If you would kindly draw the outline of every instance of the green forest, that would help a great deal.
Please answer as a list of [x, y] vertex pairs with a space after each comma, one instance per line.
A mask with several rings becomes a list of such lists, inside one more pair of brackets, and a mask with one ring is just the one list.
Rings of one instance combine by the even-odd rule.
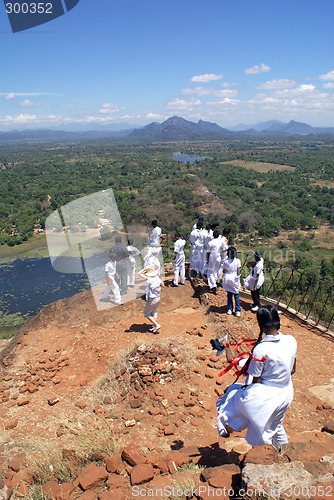
[[[315, 278], [321, 278], [331, 285], [334, 281], [334, 262], [329, 232], [334, 225], [334, 138], [320, 137], [276, 138], [236, 138], [210, 142], [142, 143], [100, 141], [85, 143], [68, 143], [0, 146], [0, 244], [14, 246], [33, 238], [36, 232], [42, 232], [46, 219], [53, 211], [78, 198], [105, 189], [112, 188], [125, 226], [130, 223], [148, 224], [156, 217], [164, 232], [169, 234], [169, 245], [176, 230], [180, 230], [185, 237], [189, 236], [190, 228], [198, 216], [203, 214], [207, 222], [219, 221], [221, 228], [228, 226], [231, 231], [231, 241], [244, 250], [255, 245], [263, 249], [293, 249], [293, 260], [287, 263]], [[177, 152], [207, 158], [193, 163], [173, 160], [172, 155]], [[320, 228], [327, 228], [327, 236], [317, 237]], [[97, 224], [95, 220], [86, 219], [86, 226]]]

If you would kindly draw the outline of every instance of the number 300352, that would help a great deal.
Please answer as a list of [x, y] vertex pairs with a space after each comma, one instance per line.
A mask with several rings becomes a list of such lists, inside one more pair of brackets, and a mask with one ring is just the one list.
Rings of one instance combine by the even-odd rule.
[[52, 3], [46, 3], [42, 2], [36, 3], [27, 3], [25, 2], [21, 4], [17, 2], [15, 3], [9, 2], [5, 4], [7, 14], [52, 14]]

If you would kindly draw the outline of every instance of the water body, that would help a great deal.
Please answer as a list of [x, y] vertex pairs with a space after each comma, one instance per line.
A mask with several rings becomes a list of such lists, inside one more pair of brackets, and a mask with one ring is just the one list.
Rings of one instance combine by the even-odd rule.
[[[44, 306], [58, 300], [72, 296], [82, 291], [91, 288], [86, 274], [73, 274], [61, 273], [54, 270], [51, 264], [50, 258], [40, 258], [16, 259], [6, 263], [0, 264], [0, 327], [10, 326], [18, 324], [34, 315]], [[101, 264], [104, 269], [105, 260]]]
[[211, 159], [213, 158], [206, 157], [202, 157], [194, 155], [187, 155], [179, 153], [174, 153], [172, 157], [172, 159], [180, 162], [185, 162], [193, 163], [197, 161], [202, 161], [207, 159]]

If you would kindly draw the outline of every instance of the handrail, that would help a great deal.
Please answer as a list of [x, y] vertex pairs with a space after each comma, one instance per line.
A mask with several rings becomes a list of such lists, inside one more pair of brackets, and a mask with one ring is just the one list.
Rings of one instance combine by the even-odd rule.
[[[291, 305], [294, 301], [294, 313], [306, 320], [311, 320], [314, 325], [323, 327], [326, 331], [333, 330], [334, 311], [333, 290], [333, 286], [325, 282], [306, 275], [305, 273], [287, 265], [264, 259], [264, 269], [265, 281], [262, 287], [262, 296], [266, 299], [272, 300], [281, 307], [288, 310], [292, 310]], [[242, 265], [242, 271], [249, 267], [249, 256], [246, 255]], [[273, 271], [277, 272], [273, 276]], [[282, 303], [282, 299], [286, 302]]]

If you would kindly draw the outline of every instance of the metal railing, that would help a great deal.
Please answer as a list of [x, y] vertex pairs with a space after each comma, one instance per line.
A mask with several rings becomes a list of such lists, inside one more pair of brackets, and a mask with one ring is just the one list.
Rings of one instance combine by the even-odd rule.
[[[333, 326], [334, 314], [334, 294], [333, 286], [286, 265], [264, 259], [264, 267], [265, 281], [261, 290], [261, 295], [266, 299], [272, 300], [281, 307], [291, 311], [305, 320], [310, 320], [314, 325], [323, 327], [326, 331], [334, 330]], [[242, 276], [245, 277], [250, 271], [251, 267], [247, 255], [242, 263]]]

